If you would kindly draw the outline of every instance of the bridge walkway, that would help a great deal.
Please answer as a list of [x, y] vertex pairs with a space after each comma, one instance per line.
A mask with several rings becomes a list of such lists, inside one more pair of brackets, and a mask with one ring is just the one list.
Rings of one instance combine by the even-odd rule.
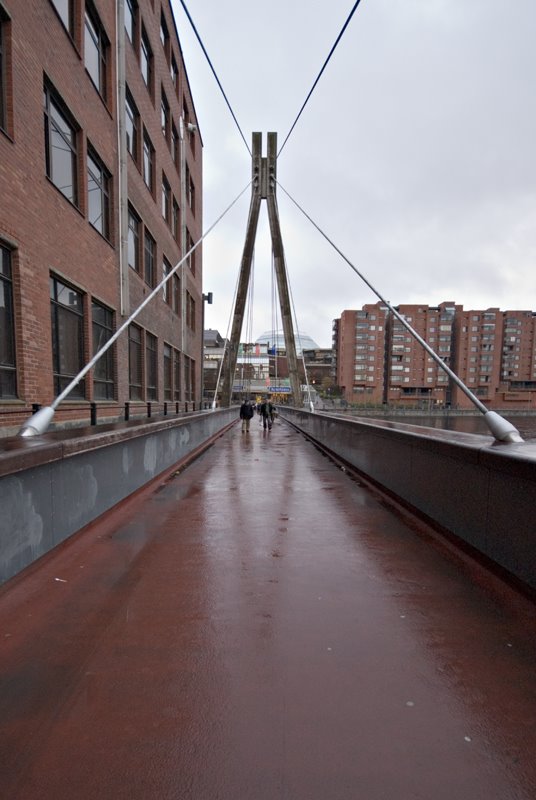
[[265, 434], [255, 418], [249, 435], [234, 427], [186, 470], [128, 502], [17, 577], [0, 590], [0, 796], [14, 800], [359, 800], [530, 800], [536, 796], [536, 624], [533, 608], [475, 565], [473, 574], [433, 546], [423, 530], [333, 463], [280, 420]]

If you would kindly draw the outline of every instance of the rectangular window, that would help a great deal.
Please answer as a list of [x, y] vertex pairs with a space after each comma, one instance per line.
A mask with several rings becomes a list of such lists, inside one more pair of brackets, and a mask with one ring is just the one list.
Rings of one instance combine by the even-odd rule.
[[62, 22], [66, 29], [72, 37], [74, 32], [73, 17], [73, 0], [51, 0]]
[[[167, 282], [162, 286], [163, 295], [163, 299], [166, 304], [171, 305], [171, 298], [172, 296], [171, 285], [172, 278]], [[169, 275], [172, 269], [170, 262], [164, 257], [163, 260], [163, 278]]]
[[163, 89], [161, 89], [161, 125], [162, 133], [168, 144], [170, 141], [171, 126], [170, 109], [165, 93]]
[[153, 194], [154, 192], [154, 168], [155, 152], [150, 138], [144, 129], [143, 156], [143, 177], [146, 185]]
[[109, 42], [101, 22], [92, 4], [86, 0], [85, 21], [84, 50], [84, 63], [92, 81], [103, 99], [107, 100], [107, 59], [109, 46]]
[[171, 59], [170, 71], [172, 82], [175, 88], [175, 91], [178, 92], [178, 69], [176, 61], [173, 55]]
[[[99, 400], [113, 400], [115, 395], [114, 378], [114, 368], [113, 345], [103, 354], [94, 367], [93, 377], [94, 399]], [[113, 334], [113, 312], [109, 309], [93, 300], [92, 305], [92, 332], [93, 356], [107, 343]]]
[[44, 122], [45, 144], [46, 175], [72, 204], [78, 205], [78, 189], [77, 174], [78, 168], [77, 127], [59, 97], [49, 85], [44, 86]]
[[161, 13], [160, 28], [160, 40], [166, 56], [166, 58], [169, 62], [170, 51], [169, 53], [169, 35], [167, 25], [164, 17]]
[[7, 399], [16, 398], [17, 394], [15, 348], [15, 336], [14, 319], [12, 274], [11, 251], [0, 244], [0, 399]]
[[142, 27], [141, 43], [140, 65], [143, 79], [150, 92], [152, 92], [153, 70], [153, 56], [146, 30]]
[[156, 242], [147, 230], [145, 230], [144, 241], [144, 281], [152, 288], [155, 284], [155, 268], [156, 246]]
[[[196, 268], [195, 251], [188, 256], [187, 263], [193, 275], [195, 275]], [[186, 252], [188, 252], [194, 247], [194, 243], [189, 231], [187, 229], [186, 234]]]
[[131, 324], [128, 329], [129, 353], [129, 396], [131, 400], [143, 400], [142, 369], [142, 331], [138, 326]]
[[181, 361], [180, 352], [176, 350], [173, 350], [173, 395], [173, 399], [177, 402], [179, 402], [181, 398]]
[[196, 328], [196, 312], [195, 301], [192, 295], [188, 291], [186, 294], [186, 324], [194, 333]]
[[173, 284], [172, 291], [172, 309], [179, 317], [181, 314], [181, 285], [179, 276], [175, 273], [172, 279]]
[[88, 208], [88, 219], [91, 225], [108, 240], [110, 239], [110, 191], [111, 177], [106, 169], [94, 151], [88, 148], [87, 159]]
[[162, 178], [162, 215], [166, 222], [170, 226], [171, 224], [171, 190], [170, 185], [165, 175], [163, 173]]
[[186, 165], [185, 179], [186, 193], [186, 200], [191, 210], [195, 213], [195, 188], [193, 182], [191, 178], [190, 171], [188, 165]]
[[127, 149], [130, 154], [136, 163], [138, 163], [140, 119], [139, 113], [130, 92], [127, 87], [126, 94], [126, 131]]
[[[54, 389], [56, 397], [61, 393], [84, 366], [84, 337], [83, 314], [83, 298], [81, 293], [51, 275], [50, 282], [52, 353]], [[71, 398], [83, 399], [85, 395], [85, 381], [81, 380], [74, 388], [70, 394]]]
[[145, 341], [146, 363], [146, 384], [147, 400], [157, 400], [157, 338], [153, 335], [146, 332]]
[[168, 401], [172, 399], [172, 349], [170, 345], [164, 343], [163, 350], [163, 370], [164, 392], [164, 400]]
[[129, 266], [133, 268], [136, 272], [140, 273], [140, 232], [141, 220], [129, 206], [128, 213], [128, 260]]
[[190, 401], [192, 399], [191, 380], [191, 369], [190, 364], [191, 360], [188, 356], [184, 356], [184, 398], [186, 402]]
[[170, 144], [171, 152], [172, 159], [178, 171], [180, 162], [179, 155], [179, 136], [176, 127], [174, 123], [172, 123], [171, 130], [171, 140]]
[[172, 210], [172, 233], [175, 240], [179, 243], [180, 233], [180, 218], [179, 207], [174, 197], [173, 199]]
[[135, 40], [137, 9], [136, 0], [126, 0], [124, 7], [124, 15], [125, 29], [130, 41], [134, 44]]
[[7, 68], [7, 42], [9, 21], [0, 5], [0, 129], [7, 130], [8, 123], [7, 102], [8, 97], [7, 88], [8, 69]]

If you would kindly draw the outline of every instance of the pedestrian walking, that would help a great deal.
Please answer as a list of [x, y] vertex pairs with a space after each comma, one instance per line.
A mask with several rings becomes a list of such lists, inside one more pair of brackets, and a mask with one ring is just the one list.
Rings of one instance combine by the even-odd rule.
[[240, 418], [242, 421], [242, 433], [249, 433], [250, 427], [250, 422], [253, 416], [254, 412], [253, 408], [249, 400], [245, 400], [242, 404], [240, 408]]
[[274, 408], [269, 398], [265, 398], [260, 407], [260, 413], [262, 420], [264, 430], [271, 430], [273, 421]]

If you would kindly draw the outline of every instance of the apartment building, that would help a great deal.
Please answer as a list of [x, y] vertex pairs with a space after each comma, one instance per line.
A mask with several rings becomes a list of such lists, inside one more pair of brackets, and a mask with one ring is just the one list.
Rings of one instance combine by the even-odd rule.
[[[388, 403], [413, 403], [415, 398], [424, 399], [434, 405], [445, 405], [451, 402], [449, 379], [447, 375], [400, 321], [390, 313], [388, 319], [386, 338], [387, 367], [386, 372], [386, 399]], [[452, 367], [454, 352], [453, 326], [456, 310], [455, 303], [445, 302], [436, 307], [421, 305], [400, 305], [395, 309], [431, 347], [448, 366]]]
[[[202, 143], [170, 0], [0, 0], [0, 427], [11, 433], [34, 407], [50, 404], [201, 236], [202, 227]], [[132, 416], [144, 413], [148, 402], [159, 408], [167, 401], [183, 406], [199, 401], [202, 342], [202, 256], [198, 248], [61, 404], [54, 419], [57, 424], [89, 422], [89, 404], [97, 405], [99, 418], [121, 419], [127, 402]]]
[[[396, 310], [478, 398], [490, 408], [536, 408], [536, 314], [531, 311], [502, 311], [496, 307], [483, 310], [467, 310], [451, 301], [446, 301], [436, 306], [418, 304], [397, 306]], [[348, 402], [360, 404], [386, 403], [427, 408], [451, 406], [461, 408], [472, 408], [471, 400], [441, 368], [394, 314], [378, 303], [374, 306], [365, 306], [359, 311], [346, 310], [333, 324], [336, 381]]]
[[386, 341], [387, 309], [382, 303], [364, 305], [361, 310], [347, 310], [342, 312], [341, 317], [333, 323], [333, 345], [335, 382], [343, 391], [343, 395], [348, 402], [380, 404], [385, 401]]

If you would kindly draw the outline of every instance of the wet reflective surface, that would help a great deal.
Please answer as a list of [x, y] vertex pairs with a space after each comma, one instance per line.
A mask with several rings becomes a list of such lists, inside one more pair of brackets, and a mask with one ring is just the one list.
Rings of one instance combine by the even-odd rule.
[[413, 526], [280, 422], [266, 435], [254, 418], [249, 436], [235, 427], [192, 465], [149, 496], [140, 496], [33, 567], [0, 590], [0, 794], [10, 798], [89, 798], [250, 800], [528, 800], [536, 797], [536, 620], [533, 607], [475, 568], [473, 576], [443, 555]]

